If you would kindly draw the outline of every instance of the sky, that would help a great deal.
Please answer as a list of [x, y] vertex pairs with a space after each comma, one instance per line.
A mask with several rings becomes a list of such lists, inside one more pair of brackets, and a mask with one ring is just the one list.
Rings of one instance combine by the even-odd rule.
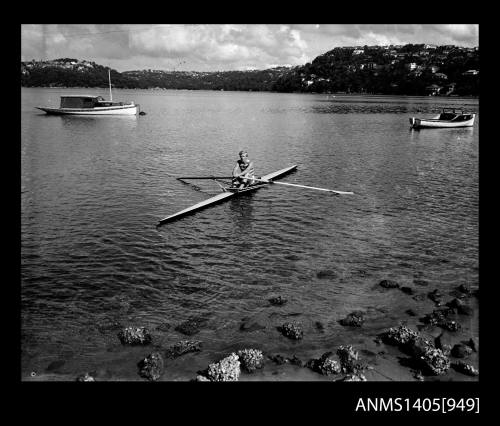
[[22, 24], [21, 29], [21, 61], [69, 58], [91, 61], [121, 72], [125, 71], [149, 69], [173, 71], [218, 71], [264, 69], [280, 66], [290, 66], [303, 65], [318, 56], [336, 47], [351, 46], [421, 43], [440, 45], [454, 45], [466, 47], [479, 46], [479, 24], [473, 24], [233, 24], [79, 24]]

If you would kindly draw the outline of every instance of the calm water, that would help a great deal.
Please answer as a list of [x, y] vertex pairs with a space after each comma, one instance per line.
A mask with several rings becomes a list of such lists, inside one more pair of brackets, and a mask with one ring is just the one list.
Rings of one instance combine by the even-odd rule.
[[[418, 322], [404, 313], [407, 308], [431, 312], [432, 304], [420, 309], [419, 302], [399, 291], [381, 291], [377, 282], [389, 278], [422, 291], [449, 291], [461, 284], [478, 285], [478, 158], [479, 116], [473, 129], [409, 130], [409, 116], [430, 116], [449, 105], [478, 111], [478, 100], [452, 98], [343, 96], [195, 91], [114, 91], [114, 100], [135, 100], [148, 115], [133, 117], [79, 117], [47, 116], [33, 106], [58, 105], [61, 94], [108, 94], [104, 89], [22, 89], [21, 198], [22, 373], [25, 378], [33, 371], [41, 374], [54, 361], [60, 362], [57, 372], [72, 379], [81, 372], [99, 370], [104, 378], [138, 380], [136, 363], [152, 349], [123, 347], [115, 336], [122, 325], [146, 326], [154, 331], [155, 342], [165, 348], [185, 338], [203, 341], [203, 352], [181, 356], [168, 367], [164, 380], [185, 380], [196, 377], [196, 372], [232, 350], [250, 347], [308, 358], [345, 343], [368, 345], [378, 333], [405, 320], [414, 325]], [[350, 196], [335, 196], [322, 192], [276, 185], [233, 199], [156, 229], [157, 220], [220, 192], [212, 181], [198, 181], [196, 187], [178, 182], [174, 176], [230, 174], [240, 149], [247, 149], [260, 176], [296, 163], [299, 169], [282, 181], [356, 192]], [[281, 336], [274, 327], [293, 319], [304, 326], [305, 338], [298, 343]], [[336, 322], [354, 310], [365, 310], [368, 319], [361, 329], [347, 329]], [[173, 329], [191, 317], [205, 320], [200, 332], [190, 338]], [[252, 332], [239, 331], [243, 320], [267, 326]], [[279, 294], [290, 301], [282, 307], [270, 306], [268, 299]], [[421, 289], [412, 282], [416, 279], [426, 280], [430, 286]], [[477, 323], [467, 325], [464, 332], [476, 335]]]

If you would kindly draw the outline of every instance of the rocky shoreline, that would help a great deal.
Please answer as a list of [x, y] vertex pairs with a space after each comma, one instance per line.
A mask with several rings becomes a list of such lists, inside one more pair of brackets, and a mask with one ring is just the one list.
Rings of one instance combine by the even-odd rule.
[[[156, 334], [168, 331], [172, 326], [167, 323], [159, 324], [154, 332], [143, 326], [132, 326], [122, 327], [120, 323], [108, 324], [107, 331], [121, 329], [115, 335], [121, 346], [151, 348], [149, 354], [135, 361], [135, 371], [129, 373], [137, 380], [157, 381], [172, 380], [197, 381], [219, 381], [286, 380], [371, 381], [390, 380], [399, 381], [456, 380], [478, 380], [479, 339], [473, 335], [466, 339], [461, 333], [462, 325], [478, 314], [472, 305], [478, 304], [479, 290], [462, 284], [445, 295], [436, 289], [420, 292], [417, 287], [425, 287], [428, 283], [414, 280], [415, 287], [403, 286], [392, 280], [386, 279], [378, 283], [379, 290], [389, 292], [400, 292], [423, 306], [431, 300], [435, 309], [418, 318], [419, 323], [409, 326], [406, 318], [373, 336], [369, 345], [356, 342], [340, 345], [318, 353], [316, 357], [300, 358], [295, 354], [268, 352], [262, 348], [245, 346], [220, 356], [191, 376], [187, 374], [174, 378], [168, 373], [178, 359], [192, 361], [203, 352], [203, 340], [180, 340], [166, 348], [161, 341], [155, 341]], [[43, 373], [32, 372], [22, 380], [105, 381], [122, 379], [97, 371], [83, 371], [75, 377], [60, 373], [65, 360], [56, 360], [49, 364]], [[305, 330], [300, 320], [283, 322], [273, 331], [257, 320], [243, 318], [238, 329], [243, 333], [254, 332], [279, 333], [291, 341], [300, 342], [304, 337]], [[336, 322], [349, 331], [367, 326], [366, 311], [355, 310]], [[200, 332], [207, 324], [206, 318], [191, 318], [173, 328], [178, 332], [190, 337]], [[288, 302], [285, 297], [278, 295], [267, 300], [269, 306], [279, 310]], [[409, 309], [404, 312], [414, 321], [418, 316], [414, 309]], [[317, 320], [313, 326], [320, 332], [324, 332], [324, 325]]]

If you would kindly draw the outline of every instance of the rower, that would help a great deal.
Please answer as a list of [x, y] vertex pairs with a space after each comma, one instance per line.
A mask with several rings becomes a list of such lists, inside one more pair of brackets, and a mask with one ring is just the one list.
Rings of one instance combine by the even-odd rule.
[[239, 190], [247, 186], [254, 181], [252, 179], [254, 176], [254, 167], [253, 162], [248, 157], [248, 153], [243, 150], [238, 153], [240, 158], [234, 168], [232, 174], [233, 178], [232, 183], [232, 187], [238, 187]]

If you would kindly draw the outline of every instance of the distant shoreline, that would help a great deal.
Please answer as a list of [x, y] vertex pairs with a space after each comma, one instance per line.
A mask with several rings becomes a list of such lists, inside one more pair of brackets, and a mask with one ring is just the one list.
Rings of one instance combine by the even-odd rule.
[[[162, 88], [156, 87], [158, 88], [115, 88], [112, 90], [137, 91], [192, 91], [190, 92], [201, 91], [218, 92], [222, 91], [227, 92], [250, 93], [267, 93], [290, 94], [315, 95], [336, 96], [348, 97], [353, 96], [376, 97], [384, 96], [385, 97], [392, 97], [405, 98], [409, 97], [418, 98], [458, 99], [474, 99], [479, 100], [479, 96], [466, 95], [462, 96], [431, 95], [412, 95], [392, 94], [352, 92], [351, 93], [337, 92], [328, 93], [318, 92], [283, 92], [264, 90], [235, 90], [201, 89], [190, 89]], [[75, 89], [82, 90], [87, 89], [98, 90], [110, 90], [106, 87], [70, 86], [71, 87], [63, 86], [21, 86], [21, 88], [36, 89]]]

